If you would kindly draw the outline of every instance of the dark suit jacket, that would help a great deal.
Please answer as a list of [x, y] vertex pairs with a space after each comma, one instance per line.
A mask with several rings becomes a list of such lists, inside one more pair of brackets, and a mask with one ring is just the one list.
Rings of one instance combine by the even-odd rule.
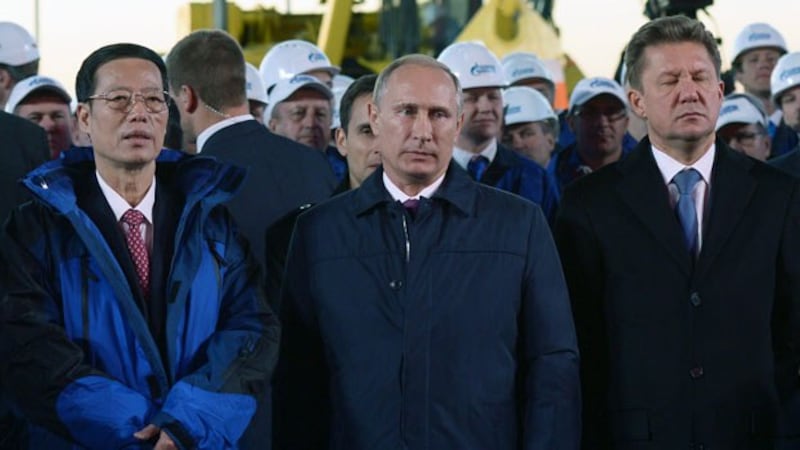
[[796, 177], [800, 177], [800, 147], [795, 147], [795, 149], [776, 158], [769, 160], [769, 164], [782, 170]]
[[240, 227], [243, 234], [251, 244], [254, 253], [264, 266], [266, 228], [301, 205], [318, 202], [329, 197], [337, 183], [323, 153], [275, 134], [254, 120], [248, 120], [227, 127], [213, 134], [204, 145], [201, 153], [247, 168], [248, 174], [240, 191], [227, 206]]
[[2, 195], [0, 195], [0, 223], [4, 222], [12, 209], [30, 198], [28, 191], [24, 189], [19, 181], [25, 174], [49, 159], [50, 152], [45, 133], [42, 128], [25, 119], [0, 111], [0, 158], [2, 162], [0, 166], [0, 186], [2, 186]]
[[800, 212], [797, 181], [775, 169], [737, 153], [717, 140], [701, 253], [695, 263], [684, 245], [680, 225], [669, 203], [668, 192], [646, 139], [626, 158], [578, 181], [566, 189], [555, 232], [571, 295], [582, 360], [582, 382], [584, 397], [584, 449], [672, 450], [677, 449], [770, 449], [779, 404], [797, 383], [800, 318]]

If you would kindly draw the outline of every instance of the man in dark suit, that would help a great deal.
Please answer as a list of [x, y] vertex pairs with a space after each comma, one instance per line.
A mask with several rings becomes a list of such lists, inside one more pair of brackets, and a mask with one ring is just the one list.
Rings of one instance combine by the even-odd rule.
[[800, 329], [800, 242], [797, 182], [774, 169], [735, 152], [715, 137], [714, 129], [723, 95], [719, 53], [713, 36], [696, 20], [680, 16], [654, 20], [636, 31], [625, 54], [630, 86], [628, 101], [637, 114], [647, 119], [648, 135], [628, 157], [581, 179], [566, 190], [554, 230], [572, 299], [582, 361], [582, 381], [584, 398], [583, 443], [584, 449], [724, 449], [728, 450], [771, 449], [780, 404], [798, 385], [798, 333]]
[[4, 221], [11, 209], [29, 199], [30, 195], [28, 191], [24, 189], [19, 181], [24, 175], [49, 159], [49, 148], [44, 131], [36, 125], [28, 121], [10, 114], [0, 111], [0, 153], [3, 162], [0, 166], [0, 182], [3, 194], [0, 198], [0, 223]]
[[[179, 108], [183, 131], [191, 141], [196, 141], [198, 154], [211, 156], [248, 168], [248, 175], [239, 193], [227, 205], [260, 261], [265, 264], [265, 230], [284, 215], [305, 204], [318, 202], [329, 197], [336, 185], [336, 181], [323, 155], [319, 152], [273, 133], [256, 121], [250, 113], [246, 96], [244, 56], [237, 42], [225, 32], [205, 30], [192, 33], [181, 41], [170, 51], [167, 63], [171, 92]], [[206, 62], [211, 60], [215, 63], [210, 65]]]

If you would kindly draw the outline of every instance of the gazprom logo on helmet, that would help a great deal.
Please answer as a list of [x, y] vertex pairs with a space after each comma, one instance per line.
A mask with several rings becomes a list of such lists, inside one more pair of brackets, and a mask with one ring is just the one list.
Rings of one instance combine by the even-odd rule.
[[511, 115], [518, 114], [522, 112], [522, 107], [519, 105], [508, 105], [505, 111], [505, 115]]
[[470, 74], [474, 76], [478, 76], [486, 74], [495, 74], [497, 70], [494, 64], [483, 64], [475, 63], [470, 69]]
[[800, 74], [800, 66], [797, 66], [790, 68], [782, 72], [781, 72], [779, 77], [781, 81], [785, 81], [790, 77]]
[[319, 52], [310, 52], [308, 56], [308, 61], [311, 62], [316, 62], [325, 61], [326, 58], [325, 55]]
[[290, 79], [290, 84], [306, 83], [310, 82], [314, 82], [317, 80], [311, 76], [302, 74], [299, 75], [297, 75]]
[[535, 72], [537, 72], [535, 68], [530, 67], [527, 67], [523, 68], [516, 69], [512, 72], [511, 76], [515, 78], [518, 77], [522, 77], [528, 75], [532, 76], [538, 74]]
[[765, 32], [754, 32], [748, 36], [748, 41], [755, 41], [768, 40], [772, 38], [772, 34]]
[[732, 113], [739, 110], [739, 106], [735, 104], [731, 104], [724, 107], [720, 110], [720, 116]]
[[604, 87], [610, 89], [616, 89], [617, 87], [615, 84], [609, 81], [601, 79], [595, 79], [597, 80], [593, 80], [590, 84], [590, 87], [595, 88], [599, 88]]
[[55, 84], [55, 80], [52, 79], [47, 77], [36, 77], [30, 81], [28, 85], [32, 87], [33, 87], [45, 84], [46, 85], [50, 85]]

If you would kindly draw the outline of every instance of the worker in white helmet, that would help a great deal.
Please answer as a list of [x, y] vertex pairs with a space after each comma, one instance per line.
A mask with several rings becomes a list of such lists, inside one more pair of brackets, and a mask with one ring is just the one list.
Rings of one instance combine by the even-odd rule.
[[15, 85], [10, 94], [4, 111], [27, 119], [43, 128], [47, 135], [51, 158], [56, 159], [62, 151], [72, 146], [72, 138], [74, 125], [70, 108], [72, 99], [62, 84], [53, 78], [37, 75], [22, 80]]
[[772, 72], [770, 80], [771, 94], [771, 100], [781, 113], [781, 119], [772, 136], [772, 157], [780, 156], [789, 152], [795, 148], [800, 140], [800, 89], [800, 52], [793, 52], [785, 55], [780, 58]]
[[40, 56], [36, 41], [30, 33], [18, 24], [11, 22], [0, 22], [0, 108], [4, 107], [15, 84], [21, 80], [37, 74]]
[[767, 114], [771, 114], [775, 111], [775, 107], [771, 100], [770, 91], [770, 76], [779, 58], [787, 52], [786, 42], [780, 32], [770, 25], [765, 23], [751, 23], [744, 27], [737, 36], [733, 44], [732, 66], [736, 80], [743, 86], [745, 92], [759, 98], [762, 102]]
[[547, 98], [535, 89], [525, 86], [516, 86], [507, 89], [503, 92], [504, 106], [504, 125], [502, 143], [516, 152], [531, 159], [544, 168], [547, 167], [556, 144], [558, 132], [558, 118]]
[[535, 54], [527, 52], [513, 52], [502, 58], [502, 63], [508, 86], [528, 86], [540, 92], [547, 99], [551, 106], [554, 106], [555, 96], [555, 83], [554, 78], [551, 72], [539, 58]]
[[716, 126], [717, 136], [733, 149], [754, 158], [764, 161], [769, 157], [771, 140], [768, 134], [768, 118], [761, 105], [760, 99], [749, 94], [741, 93], [734, 93], [726, 97], [721, 106]]
[[246, 94], [248, 101], [251, 115], [260, 123], [264, 125], [264, 111], [268, 102], [268, 97], [264, 86], [257, 68], [250, 63], [246, 63]]
[[321, 81], [330, 88], [332, 88], [332, 78], [340, 72], [340, 68], [331, 64], [330, 60], [320, 48], [310, 42], [299, 40], [287, 40], [277, 44], [268, 51], [260, 63], [259, 70], [264, 85], [268, 93], [278, 81], [289, 79], [298, 74], [312, 75]]
[[462, 95], [464, 122], [453, 152], [453, 161], [471, 174], [476, 181], [517, 194], [539, 204], [550, 221], [554, 218], [559, 195], [553, 178], [535, 162], [498, 143], [501, 134], [503, 115], [503, 101], [501, 89], [506, 85], [506, 77], [500, 61], [484, 44], [477, 42], [461, 42], [452, 44], [443, 50], [438, 60], [447, 66], [458, 79], [463, 91]]

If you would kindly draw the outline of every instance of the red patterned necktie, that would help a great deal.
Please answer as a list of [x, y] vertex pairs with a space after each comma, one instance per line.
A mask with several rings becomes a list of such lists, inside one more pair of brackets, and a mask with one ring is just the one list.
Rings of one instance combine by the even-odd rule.
[[149, 257], [140, 228], [141, 224], [145, 222], [145, 216], [140, 212], [130, 208], [122, 217], [122, 221], [129, 226], [126, 235], [126, 242], [138, 276], [141, 289], [145, 297], [149, 295]]

